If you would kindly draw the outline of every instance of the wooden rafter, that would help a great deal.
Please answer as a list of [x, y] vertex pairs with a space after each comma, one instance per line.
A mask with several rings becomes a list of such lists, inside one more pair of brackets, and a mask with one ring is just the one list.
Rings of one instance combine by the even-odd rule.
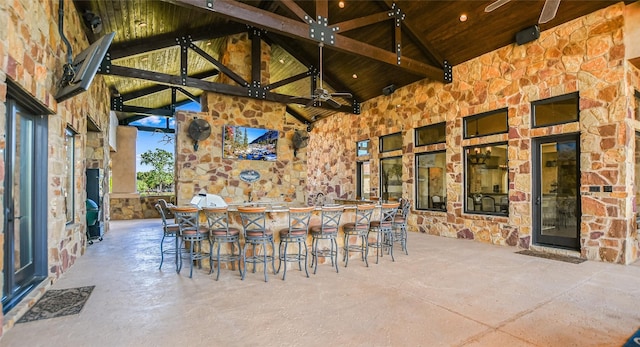
[[[282, 16], [233, 0], [218, 0], [210, 2], [199, 0], [164, 0], [178, 5], [196, 8], [204, 11], [218, 13], [243, 23], [258, 27], [287, 36], [312, 42], [318, 42], [309, 37], [309, 24]], [[440, 82], [443, 78], [443, 69], [409, 58], [404, 56], [399, 65], [396, 53], [343, 36], [337, 32], [335, 44], [327, 47], [352, 54], [360, 55], [401, 68], [418, 76], [427, 77]], [[326, 4], [326, 0], [316, 2], [317, 15], [322, 15]]]

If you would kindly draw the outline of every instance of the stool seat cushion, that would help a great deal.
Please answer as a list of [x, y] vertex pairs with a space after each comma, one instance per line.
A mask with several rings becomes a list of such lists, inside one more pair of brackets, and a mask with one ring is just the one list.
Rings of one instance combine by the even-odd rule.
[[369, 229], [369, 225], [363, 224], [356, 225], [355, 223], [346, 223], [343, 227], [344, 231], [346, 232], [361, 231], [365, 231]]
[[[211, 233], [213, 236], [223, 236], [227, 235], [227, 230], [225, 229], [213, 229], [212, 228]], [[238, 228], [230, 227], [228, 228], [229, 234], [230, 235], [234, 235], [232, 236], [239, 235], [240, 231]]]
[[[251, 231], [247, 231], [246, 234], [247, 237], [259, 237], [263, 236], [263, 232], [260, 230], [253, 230]], [[264, 235], [269, 236], [267, 235], [272, 235], [272, 231], [268, 229], [264, 230]]]
[[177, 224], [167, 224], [166, 228], [166, 232], [169, 233], [175, 233], [179, 232], [179, 225]]
[[370, 227], [372, 228], [387, 227], [391, 227], [392, 225], [392, 223], [386, 221], [381, 223], [380, 221], [373, 221], [370, 223]]
[[200, 228], [197, 230], [189, 229], [187, 230], [183, 230], [182, 233], [183, 236], [195, 236], [199, 234], [202, 235], [207, 235], [209, 232], [210, 231], [206, 228]]
[[294, 236], [304, 236], [307, 234], [306, 230], [302, 230], [296, 229], [292, 230], [290, 234], [289, 233], [289, 228], [287, 228], [279, 230], [279, 235], [282, 237], [289, 235]]
[[310, 227], [310, 231], [313, 233], [318, 234], [322, 233], [327, 234], [331, 234], [336, 233], [338, 232], [338, 228], [334, 227], [326, 227], [323, 229], [321, 225], [315, 225]]

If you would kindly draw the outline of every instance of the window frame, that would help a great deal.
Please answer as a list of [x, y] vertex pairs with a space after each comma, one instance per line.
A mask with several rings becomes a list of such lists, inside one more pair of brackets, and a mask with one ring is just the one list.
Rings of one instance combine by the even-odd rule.
[[640, 121], [640, 91], [636, 90], [635, 89], [634, 93], [636, 104], [635, 115], [635, 119], [639, 121]]
[[[402, 166], [403, 155], [398, 155], [400, 156], [392, 156], [380, 158], [379, 163], [379, 178], [380, 196], [381, 200], [384, 200], [383, 193], [384, 195], [383, 182], [383, 161], [393, 159], [399, 159], [400, 161], [401, 170], [404, 171], [404, 169]], [[401, 181], [400, 188], [401, 188], [400, 197], [402, 197], [403, 187], [402, 174], [401, 172], [400, 179], [400, 183]], [[386, 200], [390, 200], [388, 196]], [[387, 194], [389, 194], [389, 192], [387, 189]]]
[[[414, 130], [415, 147], [419, 147], [429, 145], [437, 144], [442, 143], [446, 143], [446, 122], [439, 122], [441, 123], [437, 123], [429, 125], [416, 128]], [[436, 141], [430, 142], [420, 143], [418, 139], [420, 138], [419, 133], [421, 131], [438, 127], [440, 127], [440, 126], [444, 127], [444, 139], [441, 141]]]
[[[419, 158], [428, 155], [432, 155], [445, 154], [445, 165], [446, 163], [446, 150], [440, 150], [438, 151], [421, 152], [415, 154], [414, 163], [414, 175], [416, 184], [414, 184], [414, 188], [415, 204], [414, 209], [421, 211], [428, 211], [445, 212], [447, 211], [446, 196], [446, 189], [445, 189], [444, 202], [444, 208], [440, 209], [429, 207], [429, 201], [427, 201], [427, 207], [423, 208], [419, 207], [418, 200], [420, 195], [419, 189], [420, 185], [418, 183], [419, 176], [418, 171], [421, 168], [418, 166]], [[446, 165], [443, 167], [444, 173], [444, 180], [443, 184], [445, 188], [446, 187], [447, 182]]]
[[[580, 97], [578, 91], [570, 93], [556, 96], [540, 100], [532, 101], [531, 104], [531, 127], [532, 129], [545, 127], [562, 124], [572, 123], [580, 121]], [[547, 123], [540, 125], [536, 122], [536, 106], [549, 104], [560, 101], [568, 100], [575, 99], [576, 101], [576, 118], [572, 120], [566, 120], [555, 122]]]
[[[398, 150], [402, 150], [403, 146], [403, 143], [402, 132], [398, 132], [390, 134], [380, 136], [379, 145], [379, 152], [381, 153], [385, 153], [394, 151]], [[392, 148], [390, 149], [384, 150], [384, 142], [385, 140], [396, 136], [399, 137], [400, 141], [400, 146], [396, 148]]]
[[[506, 107], [486, 112], [469, 116], [463, 118], [463, 138], [466, 139], [476, 138], [498, 134], [503, 134], [508, 133], [509, 129], [508, 116], [508, 108]], [[503, 112], [504, 118], [505, 130], [496, 132], [479, 134], [471, 135], [469, 133], [469, 122], [475, 120], [477, 121], [483, 118], [487, 118], [495, 115], [502, 114]]]

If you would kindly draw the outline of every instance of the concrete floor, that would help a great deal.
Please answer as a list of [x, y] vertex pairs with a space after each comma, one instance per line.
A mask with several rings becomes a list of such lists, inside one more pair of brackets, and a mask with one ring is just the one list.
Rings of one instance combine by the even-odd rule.
[[1, 346], [258, 346], [316, 346], [331, 345], [354, 346], [621, 346], [640, 326], [640, 265], [627, 266], [593, 262], [574, 264], [516, 254], [517, 249], [414, 233], [409, 233], [409, 256], [397, 250], [395, 264], [386, 255], [377, 266], [373, 257], [369, 268], [355, 258], [338, 274], [327, 264], [321, 264], [316, 275], [307, 278], [298, 270], [288, 271], [286, 281], [272, 274], [266, 284], [261, 273], [249, 273], [243, 282], [236, 271], [224, 270], [218, 283], [205, 269], [196, 271], [192, 279], [188, 278], [188, 270], [176, 275], [170, 260], [159, 272], [159, 220], [111, 221], [111, 230], [102, 241], [89, 246], [85, 255], [53, 285], [53, 289], [96, 285], [82, 312], [77, 315], [17, 324], [0, 339]]

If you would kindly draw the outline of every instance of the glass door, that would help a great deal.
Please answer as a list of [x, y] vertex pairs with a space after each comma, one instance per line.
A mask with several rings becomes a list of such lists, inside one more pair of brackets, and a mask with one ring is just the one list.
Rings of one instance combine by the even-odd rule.
[[[4, 227], [5, 232], [4, 255], [4, 283], [2, 301], [4, 312], [9, 311], [31, 288], [45, 277], [37, 274], [42, 272], [42, 262], [46, 262], [46, 250], [39, 246], [44, 236], [36, 234], [36, 226], [42, 224], [35, 219], [41, 213], [36, 213], [37, 204], [36, 200], [39, 196], [36, 192], [36, 162], [38, 144], [43, 141], [35, 139], [39, 121], [37, 117], [24, 110], [11, 100], [7, 101], [7, 126], [5, 156], [5, 170], [4, 201], [5, 212]], [[46, 226], [43, 230], [46, 236]]]
[[579, 250], [580, 200], [579, 177], [580, 173], [579, 152], [579, 134], [544, 138], [535, 140], [533, 165], [534, 171], [533, 190], [534, 212], [534, 243], [554, 247]]

